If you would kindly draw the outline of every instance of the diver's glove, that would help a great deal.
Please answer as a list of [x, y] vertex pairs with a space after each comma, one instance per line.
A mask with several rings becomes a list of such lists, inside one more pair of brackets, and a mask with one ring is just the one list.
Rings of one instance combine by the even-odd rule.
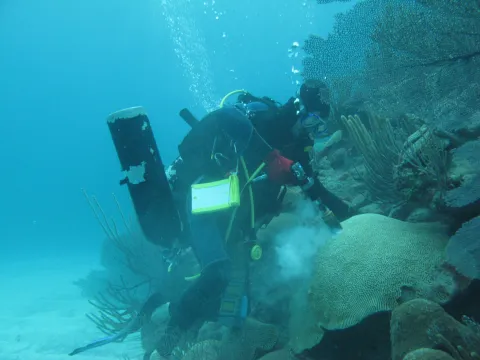
[[269, 180], [275, 183], [282, 185], [293, 185], [296, 183], [296, 179], [292, 171], [292, 166], [294, 163], [293, 161], [285, 157], [283, 157], [277, 149], [275, 149], [269, 153], [265, 159], [266, 167], [266, 172]]
[[287, 185], [300, 186], [305, 191], [309, 189], [313, 184], [313, 179], [307, 176], [301, 164], [293, 161], [281, 155], [279, 151], [275, 149], [268, 154], [265, 160], [266, 166], [266, 172], [268, 177], [271, 181], [281, 185]]

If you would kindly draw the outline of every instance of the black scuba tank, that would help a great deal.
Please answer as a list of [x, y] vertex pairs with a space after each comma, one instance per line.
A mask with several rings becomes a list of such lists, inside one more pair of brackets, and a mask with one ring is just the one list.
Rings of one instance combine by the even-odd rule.
[[179, 216], [165, 171], [161, 156], [156, 143], [149, 119], [143, 107], [133, 107], [114, 112], [108, 116], [107, 122], [114, 145], [121, 165], [121, 169], [125, 176], [120, 183], [127, 185], [141, 229], [148, 240], [153, 243], [167, 248], [171, 247], [175, 239], [179, 238], [182, 228]]

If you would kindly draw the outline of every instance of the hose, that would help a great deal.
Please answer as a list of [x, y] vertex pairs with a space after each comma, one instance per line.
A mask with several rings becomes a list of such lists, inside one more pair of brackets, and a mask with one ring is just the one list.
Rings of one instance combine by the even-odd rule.
[[230, 92], [223, 97], [220, 103], [220, 108], [222, 108], [225, 104], [229, 97], [238, 93], [246, 93], [246, 91], [242, 89], [238, 89]]

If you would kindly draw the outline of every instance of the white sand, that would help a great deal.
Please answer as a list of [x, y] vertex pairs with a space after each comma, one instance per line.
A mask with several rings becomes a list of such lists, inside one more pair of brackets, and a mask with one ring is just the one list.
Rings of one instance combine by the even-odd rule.
[[80, 289], [72, 283], [85, 275], [96, 266], [97, 259], [67, 259], [43, 259], [38, 261], [7, 263], [3, 259], [0, 263], [0, 360], [58, 360], [62, 359], [83, 360], [105, 360], [122, 359], [128, 357], [133, 360], [141, 359], [142, 353], [138, 336], [134, 336], [122, 343], [115, 343], [70, 357], [68, 355], [72, 350], [104, 336], [84, 315], [93, 310], [85, 298], [81, 297]]

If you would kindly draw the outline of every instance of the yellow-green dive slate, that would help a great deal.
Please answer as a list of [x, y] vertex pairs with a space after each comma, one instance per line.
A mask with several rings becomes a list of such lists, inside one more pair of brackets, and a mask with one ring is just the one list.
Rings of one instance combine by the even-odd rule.
[[232, 174], [226, 179], [208, 183], [198, 184], [192, 185], [192, 214], [199, 214], [215, 212], [225, 210], [240, 206], [240, 189], [238, 176], [236, 174]]

